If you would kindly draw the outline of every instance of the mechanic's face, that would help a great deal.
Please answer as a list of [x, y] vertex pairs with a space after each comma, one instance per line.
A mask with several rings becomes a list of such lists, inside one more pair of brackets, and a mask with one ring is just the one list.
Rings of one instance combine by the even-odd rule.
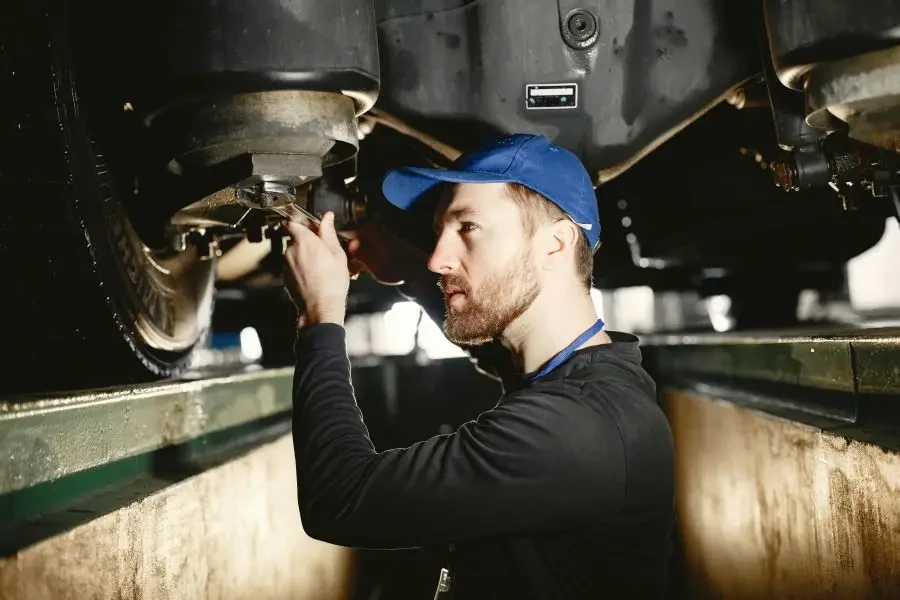
[[486, 342], [498, 336], [530, 306], [539, 293], [540, 286], [518, 207], [508, 195], [504, 184], [459, 184], [451, 198], [448, 193], [437, 207], [435, 225], [438, 236], [436, 247], [428, 262], [429, 268], [442, 276], [441, 285], [445, 295], [446, 316], [443, 333], [452, 341], [459, 344], [474, 345]]

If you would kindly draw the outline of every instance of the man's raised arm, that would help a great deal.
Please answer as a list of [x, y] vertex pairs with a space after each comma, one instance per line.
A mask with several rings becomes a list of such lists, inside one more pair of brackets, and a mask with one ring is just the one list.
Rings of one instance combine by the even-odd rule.
[[613, 425], [602, 435], [597, 435], [597, 421], [585, 407], [567, 411], [559, 411], [559, 403], [571, 402], [577, 408], [577, 389], [571, 398], [556, 394], [552, 397], [533, 389], [507, 396], [501, 404], [449, 435], [437, 436], [407, 448], [376, 453], [353, 394], [343, 328], [329, 322], [300, 330], [296, 344], [297, 365], [294, 382], [294, 437], [300, 510], [304, 526], [311, 537], [346, 546], [373, 548], [416, 547], [514, 533], [550, 531], [578, 527], [600, 515], [614, 516], [624, 495], [625, 473], [622, 440]]

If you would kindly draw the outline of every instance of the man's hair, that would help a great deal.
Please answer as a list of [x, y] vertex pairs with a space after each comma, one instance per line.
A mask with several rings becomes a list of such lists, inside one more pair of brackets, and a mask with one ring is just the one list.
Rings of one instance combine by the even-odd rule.
[[[540, 194], [523, 185], [516, 183], [507, 183], [507, 187], [511, 197], [520, 209], [527, 236], [531, 235], [539, 226], [569, 218], [566, 213], [555, 204]], [[579, 231], [578, 240], [574, 248], [575, 268], [576, 274], [588, 290], [592, 288], [593, 254], [585, 236]]]

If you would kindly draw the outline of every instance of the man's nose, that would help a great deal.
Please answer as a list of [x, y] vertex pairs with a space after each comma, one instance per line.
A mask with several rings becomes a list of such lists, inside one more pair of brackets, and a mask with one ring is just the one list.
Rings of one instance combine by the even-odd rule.
[[452, 244], [447, 240], [445, 236], [441, 236], [438, 240], [435, 248], [429, 257], [427, 263], [429, 270], [438, 274], [447, 274], [456, 271], [459, 265], [459, 261], [457, 257], [457, 253], [453, 251]]

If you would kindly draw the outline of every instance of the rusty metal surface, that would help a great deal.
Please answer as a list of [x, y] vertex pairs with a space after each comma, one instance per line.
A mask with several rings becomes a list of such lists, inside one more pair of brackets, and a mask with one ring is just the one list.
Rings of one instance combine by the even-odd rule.
[[358, 125], [354, 100], [345, 94], [304, 90], [270, 90], [237, 94], [211, 101], [202, 100], [170, 107], [146, 118], [145, 123], [159, 135], [166, 153], [173, 158], [168, 167], [175, 173], [217, 164], [245, 153], [256, 154], [304, 155], [318, 160], [304, 162], [314, 171], [306, 173], [290, 173], [296, 176], [319, 176], [322, 169], [354, 156], [359, 148]]
[[63, 534], [20, 551], [17, 555], [0, 560], [0, 600], [24, 599], [58, 600], [74, 598], [89, 600], [169, 600], [193, 598], [216, 599], [295, 599], [336, 600], [348, 597], [353, 565], [352, 551], [316, 541], [304, 535], [298, 509], [291, 437], [286, 436], [241, 458], [170, 487], [157, 494]]
[[900, 116], [900, 45], [818, 65], [811, 70], [804, 86], [809, 112], [807, 119], [810, 125], [825, 129], [831, 127], [831, 118], [836, 117], [848, 124], [850, 137], [893, 151], [900, 151], [900, 130], [898, 123]]
[[201, 436], [287, 411], [291, 406], [292, 368], [259, 371], [196, 381], [131, 386], [110, 391], [101, 390], [47, 397], [0, 400], [0, 470], [0, 495], [19, 490], [93, 467], [187, 441]]
[[871, 599], [900, 598], [900, 454], [719, 401], [671, 388], [662, 389], [675, 441], [678, 516], [693, 598], [742, 599], [827, 599], [838, 598]]

